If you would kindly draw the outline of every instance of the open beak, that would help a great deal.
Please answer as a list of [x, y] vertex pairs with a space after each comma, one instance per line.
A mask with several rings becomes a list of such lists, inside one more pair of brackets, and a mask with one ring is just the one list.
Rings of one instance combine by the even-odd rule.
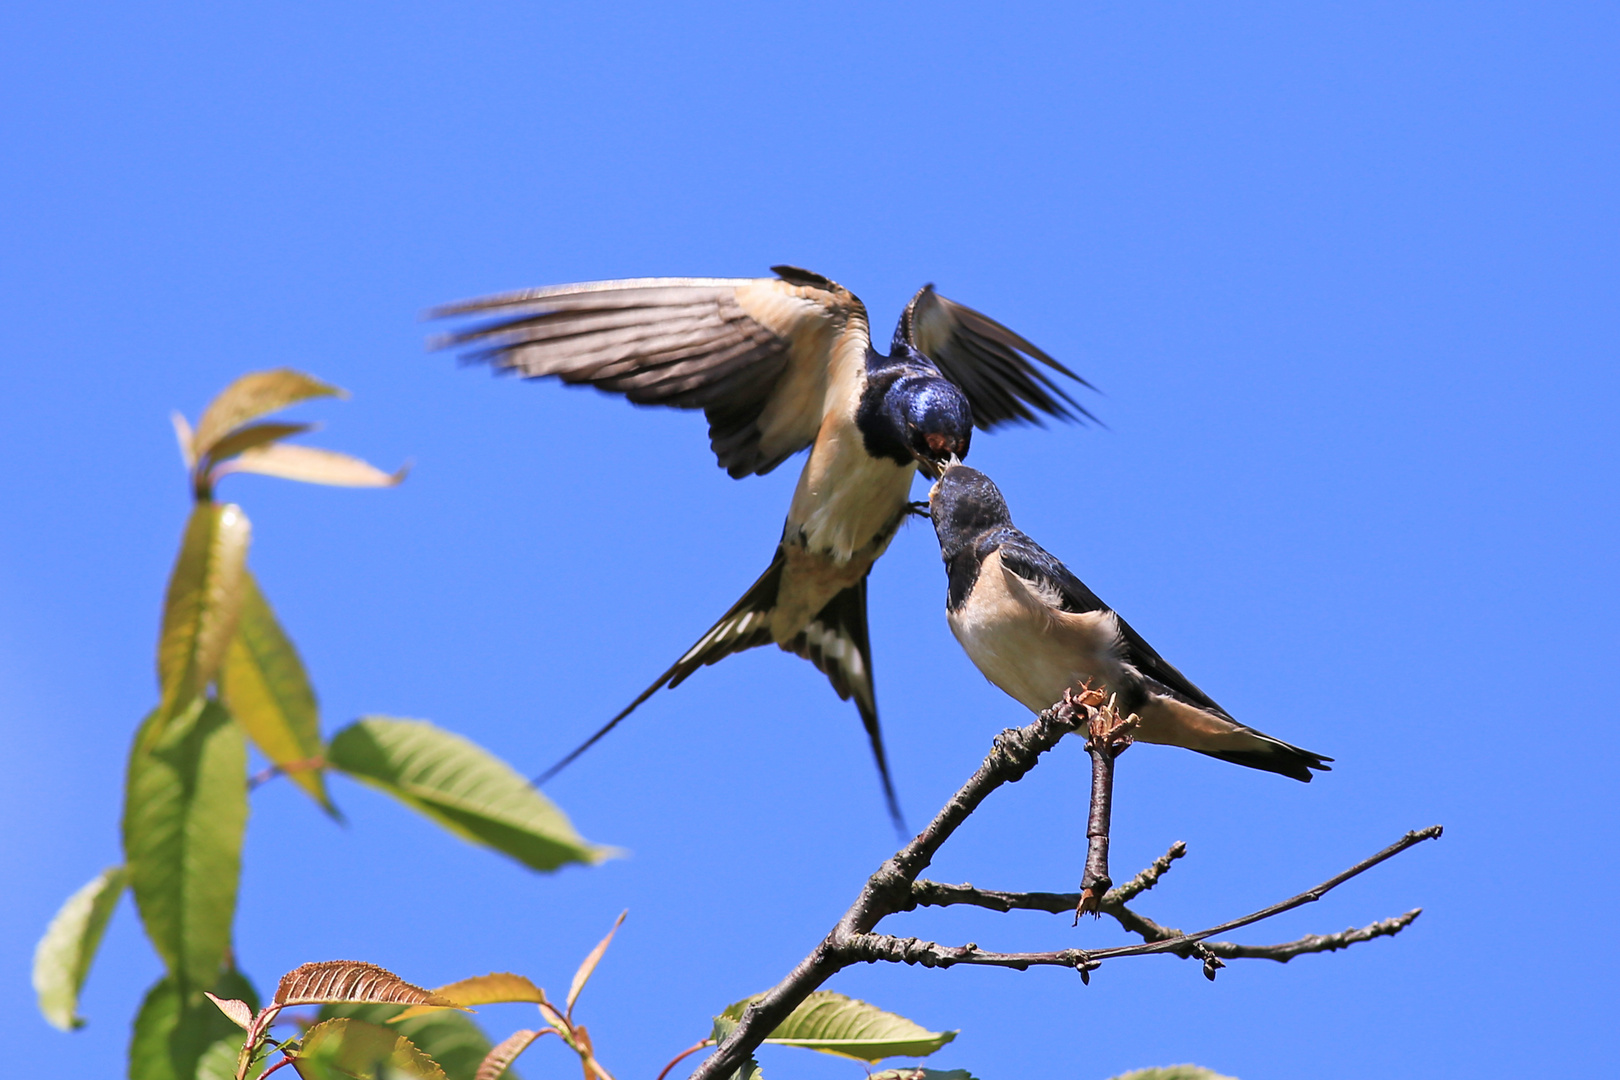
[[946, 470], [957, 465], [961, 464], [960, 457], [954, 452], [942, 458], [935, 458], [931, 456], [918, 458], [919, 468], [930, 480], [938, 481]]

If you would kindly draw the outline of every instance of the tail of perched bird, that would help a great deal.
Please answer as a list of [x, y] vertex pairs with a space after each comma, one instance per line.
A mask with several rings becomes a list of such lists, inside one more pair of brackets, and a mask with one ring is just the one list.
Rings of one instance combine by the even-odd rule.
[[1150, 685], [1146, 699], [1135, 708], [1140, 720], [1135, 736], [1139, 741], [1184, 747], [1226, 761], [1308, 782], [1312, 779], [1311, 770], [1330, 771], [1330, 758], [1298, 747], [1238, 723], [1212, 702], [1206, 705], [1189, 701], [1164, 687]]
[[[899, 832], [906, 833], [887, 762], [875, 700], [866, 611], [866, 578], [837, 594], [797, 636], [781, 647], [811, 661], [828, 679], [842, 700], [854, 698], [880, 775], [888, 811]], [[540, 787], [574, 761], [659, 690], [666, 687], [673, 689], [702, 666], [712, 665], [733, 654], [774, 642], [770, 627], [786, 560], [779, 547], [769, 568], [721, 618], [660, 677], [590, 737], [533, 781]]]

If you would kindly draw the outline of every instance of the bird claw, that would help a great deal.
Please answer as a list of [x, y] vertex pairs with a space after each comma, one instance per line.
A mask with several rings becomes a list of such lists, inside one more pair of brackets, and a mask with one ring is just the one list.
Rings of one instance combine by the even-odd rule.
[[1087, 739], [1088, 748], [1106, 748], [1116, 757], [1133, 743], [1132, 735], [1141, 720], [1135, 713], [1123, 718], [1119, 716], [1111, 696], [1107, 706], [1096, 711], [1088, 720]]
[[1090, 708], [1094, 709], [1102, 705], [1107, 699], [1107, 695], [1102, 689], [1093, 687], [1089, 678], [1077, 687], [1064, 689], [1063, 703], [1072, 707]]
[[907, 509], [907, 514], [925, 518], [931, 518], [929, 501], [923, 500], [908, 502]]

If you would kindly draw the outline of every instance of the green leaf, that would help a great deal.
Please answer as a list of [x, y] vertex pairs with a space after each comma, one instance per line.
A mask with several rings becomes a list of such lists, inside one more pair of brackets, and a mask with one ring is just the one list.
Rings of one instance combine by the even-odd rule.
[[[764, 1041], [774, 1044], [796, 1046], [873, 1063], [891, 1056], [927, 1056], [954, 1039], [957, 1031], [932, 1032], [903, 1017], [831, 991], [815, 991]], [[722, 1017], [737, 1022], [753, 999], [747, 999], [727, 1007]]]
[[1112, 1080], [1235, 1080], [1208, 1069], [1189, 1064], [1135, 1070], [1115, 1076]]
[[64, 903], [50, 923], [36, 948], [33, 969], [33, 984], [41, 1011], [50, 1023], [64, 1031], [83, 1027], [85, 1021], [77, 1015], [78, 998], [109, 920], [130, 879], [124, 865], [108, 869], [77, 891]]
[[251, 526], [239, 506], [201, 502], [196, 505], [187, 525], [177, 560], [168, 583], [158, 653], [158, 671], [164, 720], [150, 730], [153, 737], [160, 735], [167, 723], [201, 697], [218, 672], [237, 627], [243, 596], [242, 584]]
[[[183, 993], [172, 976], [166, 976], [150, 989], [136, 1017], [130, 1049], [130, 1080], [232, 1080], [244, 1034], [199, 989]], [[259, 1000], [251, 983], [238, 972], [227, 970], [212, 988], [217, 996], [242, 1000], [256, 1009]], [[262, 1070], [262, 1062], [248, 1074], [256, 1078]]]
[[[731, 1007], [715, 1018], [710, 1037], [717, 1045], [723, 1042], [736, 1028], [740, 1017], [740, 1011], [737, 1017], [730, 1017]], [[733, 1072], [726, 1080], [763, 1080], [763, 1075], [756, 1059], [751, 1055], [737, 1071]], [[746, 1007], [747, 1002], [739, 1003]]]
[[342, 1077], [369, 1080], [412, 1078], [419, 1080], [448, 1080], [442, 1069], [407, 1038], [393, 1030], [355, 1019], [339, 1018], [320, 1022], [306, 1031], [293, 1066], [304, 1080], [337, 1080]]
[[[390, 1027], [408, 1038], [413, 1044], [439, 1064], [449, 1080], [475, 1080], [479, 1065], [492, 1048], [491, 1040], [467, 1014], [449, 1009], [438, 1009], [416, 1016], [400, 1019], [401, 1006], [344, 1003], [322, 1006], [318, 1019], [350, 1018]], [[515, 1073], [507, 1071], [508, 1080], [520, 1080]]]
[[512, 768], [468, 740], [421, 721], [366, 717], [338, 733], [327, 748], [330, 765], [403, 801], [466, 840], [493, 848], [534, 869], [548, 871], [571, 862], [593, 864], [615, 855], [613, 849], [590, 844], [579, 836], [565, 815]]
[[246, 450], [233, 460], [216, 468], [212, 473], [216, 479], [237, 472], [254, 473], [305, 482], [344, 487], [388, 487], [398, 485], [405, 477], [409, 469], [402, 468], [394, 473], [388, 473], [358, 458], [335, 451], [301, 445], [277, 444]]
[[236, 380], [216, 397], [200, 418], [191, 444], [197, 459], [206, 456], [230, 433], [241, 425], [262, 415], [280, 410], [300, 401], [323, 396], [347, 396], [345, 391], [302, 373], [286, 368], [246, 374]]
[[147, 729], [162, 719], [159, 711], [148, 716], [129, 760], [123, 826], [124, 848], [139, 912], [151, 941], [171, 973], [188, 993], [214, 984], [229, 949], [240, 871], [240, 854], [247, 819], [246, 754], [242, 732], [219, 702], [211, 701], [168, 724], [168, 731], [154, 738]]
[[242, 600], [236, 634], [228, 648], [219, 681], [221, 699], [260, 751], [335, 817], [336, 812], [329, 799], [324, 780], [317, 700], [298, 654], [259, 589], [251, 572], [244, 571], [241, 584]]

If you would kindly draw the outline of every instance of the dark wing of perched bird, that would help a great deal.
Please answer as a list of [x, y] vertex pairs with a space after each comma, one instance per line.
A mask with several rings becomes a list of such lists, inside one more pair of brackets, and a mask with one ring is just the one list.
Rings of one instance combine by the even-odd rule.
[[[1024, 534], [1009, 529], [1000, 546], [1002, 566], [1030, 583], [1033, 591], [1058, 598], [1060, 610], [1078, 614], [1112, 610], [1061, 562]], [[1158, 653], [1118, 613], [1114, 612], [1125, 653], [1124, 658], [1141, 673], [1190, 703], [1230, 719], [1222, 708]]]
[[1097, 419], [1070, 397], [1048, 372], [1055, 372], [1093, 390], [1088, 382], [1021, 336], [979, 312], [941, 296], [929, 284], [917, 292], [907, 306], [895, 335], [936, 362], [944, 375], [957, 385], [969, 400], [977, 427], [987, 430], [1009, 422], [1040, 423], [1037, 411], [1067, 419]]
[[859, 346], [862, 358], [870, 339], [864, 306], [852, 293], [822, 276], [785, 266], [774, 268], [777, 278], [648, 278], [584, 283], [532, 289], [447, 305], [429, 312], [432, 317], [484, 315], [490, 320], [438, 338], [437, 347], [471, 347], [465, 358], [528, 377], [551, 377], [624, 395], [634, 403], [704, 410], [710, 424], [711, 445], [721, 466], [734, 477], [766, 473], [814, 441], [822, 419], [828, 369], [838, 347]]
[[[1189, 747], [1209, 756], [1310, 783], [1312, 769], [1328, 771], [1330, 759], [1239, 723], [1151, 647], [1117, 612], [1113, 612], [1122, 646], [1122, 658], [1137, 670], [1164, 699], [1149, 698], [1143, 706], [1144, 721], [1165, 721], [1154, 701], [1173, 698], [1215, 719], [1215, 723], [1232, 744], [1221, 748]], [[1111, 610], [1060, 561], [1016, 529], [1005, 529], [991, 535], [1002, 537], [999, 547], [1001, 566], [1027, 583], [1031, 591], [1061, 610], [1077, 614]], [[1188, 745], [1168, 736], [1168, 730], [1146, 741], [1168, 741]]]

